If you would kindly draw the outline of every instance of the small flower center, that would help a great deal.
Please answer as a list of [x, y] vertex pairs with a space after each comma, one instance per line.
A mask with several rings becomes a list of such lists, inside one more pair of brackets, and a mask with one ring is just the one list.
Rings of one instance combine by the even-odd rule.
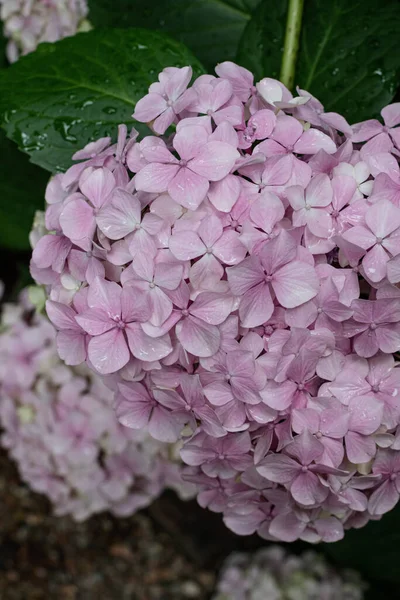
[[321, 439], [323, 435], [322, 432], [318, 431], [315, 435], [316, 435], [316, 438]]
[[155, 288], [155, 283], [154, 282], [150, 282], [149, 285], [149, 286], [151, 289]]
[[380, 392], [379, 391], [379, 385], [376, 384], [372, 386], [371, 389], [374, 393]]
[[317, 313], [320, 314], [324, 311], [323, 310], [320, 306], [317, 310]]
[[377, 326], [377, 324], [373, 322], [370, 324], [370, 329], [372, 330], [376, 330]]
[[182, 311], [182, 315], [186, 317], [189, 315], [189, 311], [187, 309], [183, 309]]
[[179, 165], [182, 167], [186, 167], [187, 165], [187, 163], [188, 161], [184, 159], [182, 159], [179, 161]]
[[308, 466], [303, 465], [301, 469], [302, 472], [304, 473], [308, 471]]
[[376, 244], [381, 245], [383, 241], [383, 238], [381, 237], [377, 237], [376, 240]]
[[303, 383], [299, 383], [297, 386], [297, 389], [300, 391], [304, 390], [304, 385]]

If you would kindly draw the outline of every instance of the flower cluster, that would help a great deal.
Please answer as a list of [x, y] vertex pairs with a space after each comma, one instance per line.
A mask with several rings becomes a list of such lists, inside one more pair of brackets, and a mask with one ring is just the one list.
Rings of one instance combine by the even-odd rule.
[[228, 61], [215, 68], [218, 76], [202, 75], [190, 86], [191, 68], [166, 68], [136, 106], [134, 118], [148, 123], [156, 134], [140, 139], [121, 124], [116, 144], [106, 137], [90, 143], [73, 157], [78, 163], [51, 180], [46, 191], [47, 208], [44, 219], [47, 235], [38, 227], [31, 236], [34, 246], [31, 273], [48, 290], [47, 313], [58, 330], [59, 356], [70, 366], [84, 361], [116, 391], [116, 411], [121, 424], [148, 432], [158, 440], [172, 442], [185, 435], [182, 457], [190, 467], [187, 477], [199, 486], [199, 503], [223, 514], [226, 524], [239, 534], [258, 533], [266, 539], [332, 541], [342, 538], [344, 528], [358, 527], [392, 509], [400, 494], [400, 371], [393, 355], [400, 350], [400, 173], [400, 104], [389, 105], [382, 112], [385, 125], [371, 120], [351, 127], [339, 113], [325, 113], [321, 104], [304, 90], [295, 99], [280, 82], [267, 78], [255, 84], [250, 72]]
[[232, 553], [224, 563], [213, 600], [363, 600], [365, 586], [356, 572], [349, 571], [337, 572], [325, 562], [322, 556], [310, 551], [299, 556], [288, 554], [281, 546], [273, 545], [258, 551], [252, 555], [239, 553]]
[[40, 42], [54, 42], [63, 38], [74, 35], [84, 24], [84, 20], [88, 11], [86, 0], [0, 0], [0, 18], [4, 23], [4, 36], [9, 40], [7, 46], [7, 57], [10, 62], [15, 62], [21, 56], [34, 51]]
[[77, 368], [66, 367], [58, 358], [55, 346], [55, 330], [46, 318], [34, 313], [26, 298], [18, 305], [4, 305], [0, 343], [0, 423], [3, 430], [1, 442], [16, 462], [22, 479], [35, 491], [45, 494], [53, 504], [56, 515], [70, 514], [77, 520], [83, 520], [96, 512], [108, 510], [117, 516], [127, 516], [148, 505], [167, 487], [174, 488], [184, 499], [193, 495], [193, 486], [182, 481], [180, 461], [174, 455], [176, 449], [154, 440], [143, 432], [136, 432], [119, 424], [112, 408], [112, 394], [102, 383], [100, 378], [92, 373], [84, 366]]

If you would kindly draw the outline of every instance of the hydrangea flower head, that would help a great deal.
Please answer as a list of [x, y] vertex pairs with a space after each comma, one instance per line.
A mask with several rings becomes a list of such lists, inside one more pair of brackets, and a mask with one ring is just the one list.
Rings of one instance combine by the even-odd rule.
[[400, 174], [397, 145], [398, 105], [384, 108], [385, 125], [350, 126], [341, 114], [325, 113], [322, 105], [303, 89], [295, 99], [283, 85], [269, 78], [255, 83], [252, 73], [228, 61], [217, 66], [215, 75], [204, 75], [193, 81], [191, 68], [166, 68], [135, 108], [134, 118], [149, 125], [153, 134], [140, 139], [136, 130], [120, 125], [116, 144], [107, 138], [92, 142], [73, 157], [79, 162], [48, 185], [46, 213], [33, 235], [32, 275], [47, 289], [47, 312], [57, 329], [59, 354], [70, 365], [83, 361], [104, 378], [115, 393], [115, 411], [121, 423], [135, 430], [146, 430], [159, 441], [183, 441], [181, 456], [188, 466], [185, 477], [197, 486], [200, 505], [222, 514], [226, 524], [241, 536], [256, 532], [267, 540], [332, 542], [342, 538], [346, 529], [379, 517], [399, 500], [396, 480], [400, 417], [399, 371], [395, 357], [400, 348], [400, 313], [398, 308], [400, 273]]

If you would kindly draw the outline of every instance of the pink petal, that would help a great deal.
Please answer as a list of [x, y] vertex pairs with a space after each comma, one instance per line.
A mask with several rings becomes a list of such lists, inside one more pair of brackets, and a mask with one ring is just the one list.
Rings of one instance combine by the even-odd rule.
[[200, 149], [195, 158], [190, 161], [188, 166], [194, 172], [210, 181], [219, 181], [229, 174], [236, 161], [240, 156], [237, 150], [232, 146], [224, 142], [214, 141], [208, 143]]
[[393, 482], [389, 480], [387, 480], [374, 491], [369, 498], [368, 509], [372, 515], [381, 515], [392, 510], [399, 500], [399, 494]]
[[137, 190], [149, 192], [159, 193], [167, 191], [169, 185], [180, 169], [179, 165], [172, 164], [150, 163], [141, 169], [135, 176], [135, 185]]
[[90, 334], [90, 335], [95, 336], [102, 334], [112, 329], [117, 325], [113, 322], [104, 310], [100, 309], [93, 308], [79, 314], [76, 318], [77, 323], [81, 326], [83, 330]]
[[333, 194], [332, 189], [331, 183], [328, 175], [324, 174], [317, 174], [311, 181], [309, 185], [306, 190], [306, 201], [310, 206], [315, 207], [326, 207], [331, 203]]
[[173, 143], [174, 147], [182, 159], [187, 160], [192, 159], [198, 155], [203, 145], [207, 144], [208, 136], [206, 129], [204, 127], [195, 125], [191, 126], [190, 125], [180, 129], [176, 135], [175, 135]]
[[202, 357], [209, 357], [216, 353], [220, 344], [220, 333], [217, 327], [206, 323], [198, 318], [191, 316], [180, 321], [176, 326], [176, 334], [183, 347], [189, 352], [195, 356]]
[[255, 257], [250, 257], [245, 259], [238, 265], [234, 267], [228, 267], [226, 270], [228, 280], [232, 293], [237, 296], [241, 296], [258, 284], [262, 283], [264, 279], [264, 272], [259, 260]]
[[311, 128], [303, 132], [301, 136], [294, 145], [294, 152], [301, 154], [316, 154], [319, 150], [323, 150], [329, 154], [335, 153], [337, 149], [336, 145], [330, 137], [319, 130]]
[[368, 229], [362, 226], [355, 226], [348, 230], [343, 233], [342, 237], [349, 242], [366, 250], [372, 246], [376, 243], [376, 236]]
[[394, 353], [400, 351], [400, 334], [399, 325], [397, 322], [394, 327], [389, 326], [383, 326], [379, 327], [375, 330], [376, 338], [379, 347], [383, 352], [388, 353]]
[[222, 406], [233, 400], [233, 395], [230, 387], [227, 383], [223, 382], [215, 382], [208, 385], [204, 388], [204, 394], [211, 404], [215, 406]]
[[92, 240], [96, 227], [96, 223], [93, 209], [84, 199], [76, 199], [66, 203], [60, 215], [60, 225], [64, 234], [70, 239], [75, 240], [87, 239]]
[[298, 474], [300, 467], [296, 461], [291, 458], [284, 455], [278, 455], [269, 455], [256, 466], [258, 473], [270, 481], [284, 484], [289, 483]]
[[325, 238], [325, 239], [329, 237], [333, 230], [332, 218], [331, 215], [322, 208], [312, 208], [306, 212], [307, 225], [312, 234], [318, 237]]
[[114, 282], [107, 281], [98, 277], [97, 276], [91, 285], [90, 284], [88, 295], [88, 306], [91, 308], [97, 308], [108, 313], [110, 318], [121, 315], [121, 306], [120, 299], [122, 290], [121, 286]]
[[376, 448], [375, 441], [371, 438], [364, 436], [350, 430], [347, 434], [345, 439], [346, 451], [348, 458], [353, 464], [365, 463], [369, 462], [374, 456], [376, 452]]
[[[168, 185], [168, 193], [177, 203], [191, 210], [196, 210], [206, 197], [209, 187], [209, 183], [208, 179], [197, 174], [189, 168], [183, 167], [178, 170]], [[192, 161], [189, 164], [191, 167]]]
[[323, 487], [318, 478], [314, 473], [309, 471], [305, 473], [300, 473], [295, 479], [290, 487], [291, 494], [296, 501], [305, 506], [311, 506], [324, 501], [330, 491], [325, 487]]
[[375, 355], [379, 349], [379, 345], [377, 340], [376, 331], [372, 331], [368, 329], [360, 334], [356, 336], [353, 342], [353, 346], [356, 353], [360, 356], [365, 358], [369, 358]]
[[151, 362], [160, 360], [172, 352], [172, 347], [170, 338], [168, 334], [155, 338], [151, 337], [146, 334], [138, 323], [132, 323], [127, 325], [125, 330], [128, 340], [129, 347], [133, 355], [136, 358], [145, 362]]
[[290, 381], [285, 381], [281, 383], [277, 383], [274, 381], [268, 381], [265, 387], [260, 393], [263, 402], [268, 406], [276, 410], [286, 410], [291, 404], [295, 393], [297, 389], [297, 385]]
[[298, 120], [290, 116], [285, 115], [281, 113], [279, 117], [277, 118], [275, 127], [273, 132], [271, 136], [272, 139], [281, 144], [286, 148], [291, 147], [297, 142], [303, 133], [303, 128]]
[[283, 219], [285, 212], [283, 204], [279, 197], [270, 192], [262, 192], [251, 205], [250, 216], [253, 222], [266, 232], [271, 232], [276, 224]]
[[280, 541], [287, 542], [293, 542], [297, 540], [305, 529], [306, 525], [305, 523], [298, 519], [294, 513], [283, 513], [285, 514], [280, 514], [272, 520], [269, 530], [270, 534]]
[[68, 365], [73, 366], [81, 364], [86, 358], [87, 353], [86, 350], [85, 336], [77, 331], [69, 330], [59, 331], [57, 335], [57, 350], [61, 359]]
[[244, 258], [247, 252], [246, 248], [240, 240], [239, 234], [235, 231], [231, 230], [225, 230], [224, 232], [218, 240], [213, 246], [213, 252], [221, 261], [227, 265], [232, 265], [240, 263]]
[[116, 186], [116, 182], [114, 176], [110, 170], [104, 167], [102, 168], [96, 169], [87, 177], [81, 182], [80, 187], [82, 192], [91, 202], [95, 208], [101, 208], [101, 207], [109, 197]]
[[400, 227], [400, 209], [395, 206], [388, 200], [382, 200], [369, 207], [365, 215], [365, 220], [368, 226], [377, 238], [383, 238], [387, 236], [398, 228]]
[[218, 325], [226, 320], [233, 308], [233, 297], [211, 292], [206, 292], [198, 295], [196, 299], [190, 308], [190, 313], [203, 321], [212, 325]]
[[188, 231], [181, 231], [173, 234], [169, 240], [169, 247], [172, 253], [177, 259], [186, 261], [187, 260], [191, 260], [200, 256], [206, 252], [206, 247], [196, 232]]
[[150, 93], [143, 97], [136, 103], [135, 110], [132, 116], [136, 120], [144, 123], [152, 121], [165, 110], [167, 109], [167, 103], [165, 99], [160, 95], [156, 93]]
[[76, 322], [75, 318], [76, 314], [74, 310], [70, 307], [61, 303], [48, 300], [46, 302], [46, 311], [48, 316], [57, 329], [66, 330], [72, 330], [80, 332], [80, 329]]
[[176, 71], [173, 75], [169, 77], [165, 85], [165, 91], [170, 99], [175, 100], [185, 91], [190, 82], [192, 75], [192, 69], [190, 66], [186, 66], [176, 70]]
[[382, 109], [381, 114], [387, 127], [393, 127], [400, 124], [400, 103], [396, 102], [398, 103], [393, 103], [387, 106]]
[[152, 437], [162, 442], [173, 443], [177, 441], [182, 427], [175, 417], [166, 409], [160, 406], [155, 406], [149, 421], [148, 430]]
[[88, 346], [88, 355], [91, 362], [95, 368], [100, 374], [104, 375], [116, 372], [128, 363], [130, 356], [129, 350], [122, 331], [115, 327], [114, 329], [91, 339]]
[[190, 282], [195, 289], [212, 289], [221, 279], [224, 273], [223, 268], [217, 259], [211, 254], [206, 253], [200, 260], [194, 263], [190, 270]]
[[98, 226], [101, 230], [109, 239], [116, 240], [121, 239], [126, 236], [134, 230], [136, 225], [140, 223], [141, 215], [141, 206], [137, 197], [121, 189], [117, 189], [114, 194], [111, 202], [101, 209], [96, 218]]
[[286, 308], [293, 308], [306, 302], [317, 295], [319, 287], [319, 280], [314, 268], [309, 265], [299, 261], [293, 261], [280, 268], [274, 275], [272, 282], [272, 286], [280, 304]]
[[375, 282], [379, 282], [386, 276], [387, 268], [386, 266], [389, 260], [388, 254], [380, 244], [377, 244], [371, 248], [363, 258], [362, 263], [366, 275], [371, 281]]
[[268, 284], [263, 282], [248, 290], [244, 295], [241, 300], [239, 308], [239, 314], [241, 322], [244, 327], [256, 327], [265, 323], [272, 315], [274, 308]]
[[217, 210], [227, 213], [230, 212], [239, 197], [241, 189], [240, 179], [234, 175], [229, 174], [218, 182], [212, 182], [208, 193], [208, 197], [210, 201]]

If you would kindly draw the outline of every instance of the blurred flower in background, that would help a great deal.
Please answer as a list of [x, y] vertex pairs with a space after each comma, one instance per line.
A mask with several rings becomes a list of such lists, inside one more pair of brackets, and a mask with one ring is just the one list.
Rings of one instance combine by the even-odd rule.
[[84, 20], [88, 13], [87, 0], [0, 0], [0, 17], [4, 24], [4, 36], [9, 39], [7, 46], [7, 57], [10, 62], [15, 62], [19, 57], [35, 50], [40, 42], [54, 42], [58, 40], [75, 34], [78, 30], [83, 31], [88, 30], [89, 26]]
[[[178, 448], [155, 441], [145, 433], [128, 429], [117, 422], [112, 406], [112, 392], [85, 366], [74, 368], [65, 366], [58, 357], [55, 345], [55, 330], [46, 318], [35, 312], [25, 289], [18, 304], [4, 304], [0, 340], [0, 421], [3, 431], [1, 442], [17, 464], [21, 477], [34, 491], [45, 494], [51, 501], [57, 515], [70, 514], [75, 520], [83, 520], [95, 513], [108, 510], [117, 516], [127, 516], [148, 505], [167, 487], [175, 489], [183, 499], [192, 496], [192, 485], [182, 482]], [[38, 288], [33, 288], [32, 298], [40, 303]]]
[[326, 563], [322, 556], [312, 551], [303, 554], [299, 556], [287, 553], [283, 548], [276, 544], [252, 554], [234, 553], [228, 557], [223, 566], [214, 596], [211, 600], [363, 600], [365, 585], [355, 571], [346, 571], [338, 572]]

